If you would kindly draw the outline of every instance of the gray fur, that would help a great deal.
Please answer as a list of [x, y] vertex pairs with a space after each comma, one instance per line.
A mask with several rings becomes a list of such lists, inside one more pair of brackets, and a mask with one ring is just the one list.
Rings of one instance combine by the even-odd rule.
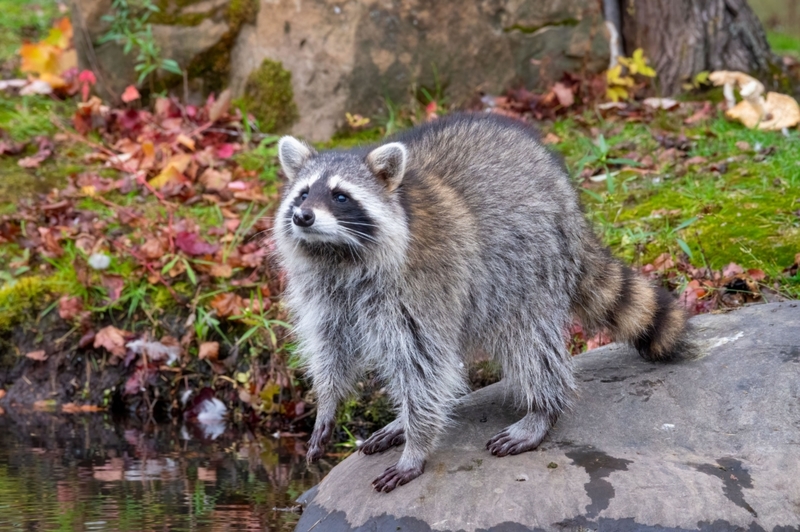
[[[597, 299], [582, 279], [598, 279], [587, 270], [622, 268], [597, 243], [581, 211], [577, 195], [560, 160], [547, 150], [524, 125], [500, 117], [464, 114], [447, 117], [392, 138], [400, 147], [321, 153], [309, 157], [300, 168], [283, 166], [294, 176], [275, 219], [275, 240], [288, 280], [285, 301], [293, 315], [302, 355], [318, 397], [317, 419], [308, 457], [320, 456], [339, 401], [347, 397], [363, 370], [378, 370], [398, 409], [398, 421], [366, 443], [372, 453], [403, 441], [396, 429], [399, 424], [407, 442], [399, 463], [374, 482], [377, 490], [388, 491], [422, 473], [426, 456], [433, 450], [457, 398], [467, 391], [463, 360], [474, 351], [489, 353], [500, 361], [518, 403], [530, 414], [492, 439], [487, 446], [494, 455], [514, 454], [536, 447], [567, 405], [575, 386], [571, 357], [566, 347], [566, 331], [575, 312], [614, 330], [613, 309], [625, 305], [626, 293]], [[352, 226], [311, 235], [291, 223], [303, 190], [310, 189], [308, 208], [329, 219], [324, 186], [346, 191], [365, 213], [371, 239], [353, 240]], [[658, 334], [652, 311], [633, 335]], [[386, 186], [386, 167], [392, 169], [390, 182], [400, 186]]]

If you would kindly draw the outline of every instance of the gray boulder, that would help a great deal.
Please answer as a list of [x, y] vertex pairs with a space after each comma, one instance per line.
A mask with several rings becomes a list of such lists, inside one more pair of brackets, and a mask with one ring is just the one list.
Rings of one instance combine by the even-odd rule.
[[436, 452], [429, 458], [424, 475], [386, 495], [372, 491], [370, 482], [400, 457], [399, 448], [377, 456], [352, 455], [332, 470], [322, 482], [300, 498], [305, 507], [296, 531], [446, 531], [585, 531], [800, 531], [800, 307], [795, 301], [749, 307], [726, 314], [700, 316], [691, 320], [702, 355], [698, 360], [674, 364], [652, 364], [644, 361], [628, 348], [614, 344], [579, 356], [576, 360], [580, 386], [573, 410], [562, 417], [537, 451], [497, 459], [483, 448], [494, 433], [523, 416], [512, 408], [502, 383], [478, 391], [463, 398], [454, 421]]
[[512, 85], [535, 87], [559, 81], [564, 71], [594, 73], [608, 66], [609, 48], [600, 2], [589, 0], [543, 0], [535, 2], [504, 0], [484, 0], [476, 2], [421, 2], [417, 0], [355, 0], [347, 2], [324, 0], [274, 0], [262, 3], [255, 25], [243, 26], [231, 55], [231, 80], [235, 95], [242, 92], [248, 75], [266, 59], [280, 61], [292, 74], [294, 94], [301, 118], [292, 131], [313, 140], [325, 140], [344, 124], [346, 111], [371, 116], [385, 108], [384, 98], [396, 104], [405, 104], [421, 86], [434, 93], [437, 84], [451, 103], [462, 103], [481, 91], [496, 93]]

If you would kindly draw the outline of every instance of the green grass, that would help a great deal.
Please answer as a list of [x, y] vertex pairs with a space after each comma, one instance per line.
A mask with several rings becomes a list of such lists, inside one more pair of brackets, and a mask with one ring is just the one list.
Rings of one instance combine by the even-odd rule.
[[772, 31], [768, 31], [767, 35], [770, 46], [774, 52], [780, 55], [790, 55], [796, 58], [800, 59], [800, 37], [780, 32]]
[[[700, 127], [683, 129], [678, 119], [673, 124], [668, 115], [658, 124], [627, 123], [623, 125], [600, 120], [592, 124], [604, 135], [612, 157], [621, 157], [631, 151], [656, 158], [662, 150], [652, 134], [658, 129], [676, 135], [681, 130], [693, 143], [686, 157], [703, 156], [708, 162], [687, 168], [683, 165], [665, 165], [649, 176], [623, 171], [613, 178], [613, 187], [607, 183], [592, 183], [583, 198], [588, 212], [603, 240], [620, 256], [631, 262], [646, 264], [665, 251], [680, 253], [687, 249], [694, 264], [720, 268], [731, 261], [750, 268], [761, 268], [774, 276], [793, 263], [794, 255], [800, 251], [800, 136], [794, 130], [787, 139], [780, 133], [749, 130], [720, 116]], [[564, 120], [553, 125], [553, 131], [563, 139], [555, 148], [563, 153], [573, 171], [591, 154], [597, 140], [572, 120]], [[754, 147], [772, 148], [776, 151], [757, 163]], [[710, 164], [727, 162], [727, 171], [720, 173], [709, 170]], [[746, 141], [752, 148], [745, 152], [735, 145]], [[664, 217], [656, 211], [677, 211]]]

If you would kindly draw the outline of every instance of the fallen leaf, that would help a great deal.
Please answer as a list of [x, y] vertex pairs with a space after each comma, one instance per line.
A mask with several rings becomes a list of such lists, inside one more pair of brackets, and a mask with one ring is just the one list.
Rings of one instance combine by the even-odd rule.
[[103, 287], [106, 288], [110, 302], [113, 303], [117, 301], [121, 296], [122, 291], [124, 287], [124, 281], [121, 276], [113, 275], [105, 275], [104, 273], [101, 277]]
[[679, 102], [673, 99], [669, 98], [660, 98], [650, 97], [652, 98], [647, 98], [642, 102], [647, 106], [656, 109], [670, 110], [678, 108], [681, 104]]
[[658, 271], [663, 272], [675, 266], [675, 263], [672, 257], [669, 253], [662, 253], [653, 261], [653, 265]]
[[216, 192], [225, 190], [230, 182], [232, 177], [230, 172], [226, 170], [221, 170], [221, 171], [211, 168], [207, 168], [201, 175], [199, 179], [200, 183], [204, 186], [205, 190], [211, 192]]
[[78, 296], [69, 297], [65, 295], [60, 298], [58, 308], [59, 315], [62, 319], [70, 321], [78, 317], [83, 310], [82, 299]]
[[47, 360], [48, 358], [44, 350], [39, 350], [30, 352], [25, 355], [29, 359], [42, 362]]
[[684, 124], [688, 125], [692, 125], [696, 123], [707, 119], [711, 117], [713, 110], [713, 105], [709, 102], [705, 102], [702, 108], [697, 111], [689, 117], [684, 120]]
[[209, 119], [211, 122], [215, 122], [226, 115], [231, 104], [232, 98], [232, 93], [230, 89], [225, 89], [219, 96], [209, 110]]
[[542, 140], [543, 144], [555, 144], [560, 143], [562, 139], [558, 136], [552, 133], [552, 132], [548, 132]]
[[177, 339], [169, 336], [165, 336], [159, 341], [154, 341], [142, 339], [135, 340], [126, 344], [126, 348], [135, 354], [140, 355], [146, 355], [150, 361], [157, 362], [164, 362], [170, 366], [180, 359], [181, 351], [180, 345]]
[[214, 264], [210, 269], [210, 274], [215, 277], [220, 278], [230, 278], [233, 272], [231, 266], [228, 264]]
[[31, 156], [18, 160], [18, 166], [25, 168], [36, 168], [43, 162], [53, 154], [54, 146], [53, 142], [45, 136], [37, 136], [38, 149], [37, 153]]
[[704, 164], [708, 161], [705, 157], [699, 156], [695, 156], [686, 160], [685, 163], [687, 166], [696, 165], [700, 165]]
[[219, 342], [202, 342], [199, 348], [198, 357], [200, 360], [207, 359], [214, 361], [218, 360], [219, 348]]
[[195, 141], [186, 135], [181, 133], [176, 138], [176, 142], [184, 146], [193, 152], [195, 149]]
[[166, 244], [159, 239], [154, 237], [146, 240], [146, 241], [140, 248], [140, 250], [146, 259], [155, 260], [163, 257], [167, 250]]
[[119, 329], [110, 325], [98, 331], [95, 336], [93, 346], [96, 348], [103, 347], [113, 355], [117, 357], [121, 358], [125, 355], [126, 349], [125, 345], [129, 336], [128, 332]]
[[231, 316], [240, 315], [246, 307], [246, 305], [242, 297], [233, 293], [223, 293], [215, 296], [211, 301], [210, 306], [217, 311], [217, 315], [222, 318], [226, 318]]
[[224, 143], [216, 146], [216, 152], [217, 156], [221, 159], [227, 159], [233, 156], [234, 153], [239, 149], [239, 145], [228, 143]]
[[121, 96], [122, 102], [129, 103], [136, 100], [140, 98], [140, 93], [134, 85], [128, 85]]
[[12, 140], [4, 140], [0, 142], [0, 156], [5, 155], [17, 155], [21, 153], [24, 149], [26, 145], [25, 143], [10, 141]]
[[7, 393], [4, 389], [0, 389], [0, 400], [4, 398], [5, 397]]
[[731, 277], [744, 272], [742, 267], [735, 263], [731, 262], [722, 269], [722, 277]]
[[557, 82], [552, 88], [552, 89], [556, 96], [560, 105], [563, 107], [569, 107], [573, 105], [574, 101], [574, 94], [571, 88], [567, 86], [561, 82]]
[[198, 234], [184, 231], [178, 233], [175, 238], [175, 245], [186, 254], [193, 256], [198, 256], [214, 254], [218, 250], [219, 246], [210, 244], [202, 240]]

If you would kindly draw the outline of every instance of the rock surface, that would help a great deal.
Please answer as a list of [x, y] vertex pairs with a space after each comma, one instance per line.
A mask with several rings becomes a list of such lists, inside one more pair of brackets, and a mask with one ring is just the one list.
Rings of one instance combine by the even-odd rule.
[[316, 487], [300, 498], [306, 507], [296, 531], [421, 531], [438, 530], [468, 531], [589, 530], [618, 531], [758, 531], [787, 532], [800, 530], [800, 303], [792, 302], [753, 306], [727, 314], [701, 316], [691, 320], [702, 357], [690, 362], [656, 365], [644, 361], [628, 348], [614, 344], [579, 356], [576, 361], [580, 386], [573, 410], [562, 417], [537, 451], [498, 459], [483, 448], [490, 436], [523, 415], [510, 407], [502, 382], [466, 396], [439, 449], [429, 458], [424, 475], [386, 495], [374, 492], [369, 483], [399, 458], [399, 448], [377, 456], [352, 455], [338, 466]]
[[248, 74], [259, 66], [264, 59], [279, 61], [292, 72], [294, 92], [301, 118], [292, 131], [313, 140], [325, 140], [343, 125], [346, 111], [371, 116], [384, 108], [384, 97], [397, 104], [406, 104], [420, 86], [434, 94], [437, 83], [450, 102], [460, 103], [482, 91], [497, 93], [515, 84], [530, 87], [558, 81], [563, 72], [597, 72], [607, 67], [609, 50], [600, 1], [586, 0], [545, 0], [534, 2], [503, 0], [483, 0], [475, 2], [434, 2], [419, 0], [353, 0], [345, 2], [326, 0], [262, 0], [256, 24], [243, 26], [231, 57], [231, 80], [235, 95], [241, 93]]

